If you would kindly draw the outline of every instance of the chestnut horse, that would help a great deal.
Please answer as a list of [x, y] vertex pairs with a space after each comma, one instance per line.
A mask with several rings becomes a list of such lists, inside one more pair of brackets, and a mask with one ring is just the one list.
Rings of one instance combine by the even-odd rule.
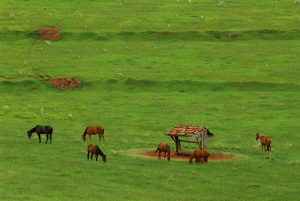
[[50, 138], [50, 144], [52, 141], [52, 137], [53, 129], [52, 127], [47, 125], [45, 126], [38, 125], [36, 126], [28, 131], [27, 130], [27, 134], [29, 139], [30, 140], [33, 133], [36, 132], [37, 134], [39, 139], [39, 143], [41, 143], [41, 137], [40, 135], [42, 134], [46, 134], [47, 136], [47, 138], [45, 143], [49, 142], [48, 141], [49, 136]]
[[202, 150], [195, 150], [191, 155], [189, 161], [189, 163], [192, 163], [194, 158], [195, 158], [195, 162], [198, 163], [202, 162], [201, 161], [201, 158], [203, 158], [204, 162], [206, 162], [207, 164], [208, 160], [209, 154], [208, 150], [204, 149]]
[[168, 153], [167, 159], [170, 160], [170, 146], [168, 144], [164, 143], [159, 143], [157, 146], [157, 148], [155, 152], [155, 154], [158, 150], [159, 151], [158, 158], [159, 159], [161, 159], [161, 152], [164, 152], [164, 159], [165, 161], [166, 153]]
[[89, 137], [91, 142], [91, 135], [99, 135], [99, 143], [101, 139], [102, 136], [103, 140], [104, 141], [105, 141], [104, 138], [104, 128], [101, 126], [87, 126], [82, 136], [83, 141], [85, 142], [86, 140], [86, 135], [90, 136]]
[[94, 153], [96, 156], [96, 162], [98, 158], [98, 154], [99, 155], [102, 157], [102, 161], [105, 162], [106, 162], [106, 156], [98, 146], [94, 144], [90, 144], [89, 146], [88, 144], [87, 151], [87, 159], [89, 159], [89, 155], [91, 152], [91, 160], [92, 160]]
[[270, 152], [271, 150], [271, 146], [272, 140], [271, 138], [260, 134], [261, 133], [256, 133], [256, 140], [260, 139], [262, 151], [263, 150]]

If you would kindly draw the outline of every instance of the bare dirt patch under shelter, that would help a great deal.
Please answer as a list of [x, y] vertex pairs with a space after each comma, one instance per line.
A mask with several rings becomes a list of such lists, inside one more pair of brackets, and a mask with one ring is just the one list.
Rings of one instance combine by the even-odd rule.
[[[233, 158], [234, 156], [230, 154], [218, 153], [209, 153], [209, 157], [208, 160], [224, 160]], [[187, 160], [191, 157], [188, 155], [179, 155], [175, 152], [177, 151], [171, 151], [171, 161], [172, 159], [173, 158], [185, 160]], [[156, 153], [153, 151], [147, 151], [143, 153], [143, 155], [151, 157], [155, 157], [156, 158], [158, 157], [158, 153]], [[162, 156], [163, 158], [163, 153]]]

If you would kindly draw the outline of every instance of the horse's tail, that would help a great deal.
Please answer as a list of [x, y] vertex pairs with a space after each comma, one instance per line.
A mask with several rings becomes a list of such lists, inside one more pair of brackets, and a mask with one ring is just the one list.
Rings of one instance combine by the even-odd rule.
[[84, 131], [83, 135], [82, 133], [82, 138], [85, 143], [86, 139], [86, 131]]
[[158, 150], [159, 152], [159, 148], [157, 148], [155, 152], [155, 154]]

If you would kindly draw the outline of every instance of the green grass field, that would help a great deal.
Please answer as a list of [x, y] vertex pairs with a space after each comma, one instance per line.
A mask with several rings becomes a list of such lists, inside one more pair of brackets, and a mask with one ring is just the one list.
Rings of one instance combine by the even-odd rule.
[[[205, 0], [201, 1], [175, 0], [154, 1], [146, 0], [85, 1], [39, 0], [0, 0], [0, 196], [0, 200], [58, 200], [106, 200], [110, 201], [129, 200], [176, 200], [180, 201], [191, 200], [233, 200], [286, 201], [299, 200], [300, 136], [300, 79], [300, 4], [293, 0], [273, 1], [261, 0], [245, 1], [229, 0], [222, 1]], [[211, 161], [206, 165], [189, 164], [185, 161], [172, 160], [168, 162], [141, 156], [139, 152], [155, 148], [159, 142], [168, 142], [174, 150], [174, 143], [163, 134], [178, 124], [207, 125], [216, 136], [208, 141], [208, 147], [211, 152], [235, 154], [233, 160]], [[86, 160], [86, 150], [89, 140], [85, 143], [80, 139], [86, 125], [100, 124], [105, 127], [106, 143], [101, 142], [100, 146], [107, 155], [107, 163]], [[54, 127], [53, 144], [39, 144], [36, 134], [29, 142], [26, 131], [38, 124], [48, 124]], [[53, 87], [41, 78], [46, 76], [55, 77], [61, 76], [75, 77], [83, 81], [80, 89], [59, 90]], [[46, 25], [58, 25], [63, 33], [61, 39], [51, 43], [35, 39], [31, 33], [39, 27]], [[259, 142], [254, 140], [257, 130], [273, 138], [272, 154], [261, 152]], [[192, 145], [185, 145], [184, 149], [197, 149]], [[93, 142], [98, 142], [98, 138], [94, 137]]]

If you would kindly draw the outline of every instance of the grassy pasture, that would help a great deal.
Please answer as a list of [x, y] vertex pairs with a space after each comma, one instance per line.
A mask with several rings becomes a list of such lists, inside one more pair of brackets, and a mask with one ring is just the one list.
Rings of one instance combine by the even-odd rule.
[[[217, 1], [152, 1], [57, 1], [8, 1], [0, 1], [0, 77], [0, 200], [197, 200], [298, 200], [300, 174], [298, 170], [300, 165], [299, 134], [300, 110], [299, 106], [300, 92], [299, 42], [300, 6], [293, 1], [224, 1], [224, 5]], [[185, 161], [161, 161], [140, 156], [139, 152], [146, 149], [153, 149], [159, 141], [169, 142], [174, 150], [174, 144], [163, 134], [173, 126], [181, 123], [207, 125], [216, 136], [207, 143], [211, 151], [235, 154], [234, 159], [223, 161], [209, 161], [208, 165], [190, 165]], [[108, 163], [86, 161], [86, 143], [82, 143], [81, 136], [85, 126], [98, 123], [105, 127], [106, 144], [99, 144], [108, 157]], [[83, 86], [77, 90], [57, 90], [42, 80], [46, 76], [67, 76], [80, 78]], [[25, 132], [37, 124], [51, 124], [54, 128], [53, 143], [49, 145], [39, 144], [36, 136], [29, 141]], [[31, 34], [39, 25], [60, 25], [62, 32], [61, 40], [49, 43], [33, 38]], [[273, 138], [273, 152], [269, 154], [262, 153], [255, 137], [257, 130]]]

